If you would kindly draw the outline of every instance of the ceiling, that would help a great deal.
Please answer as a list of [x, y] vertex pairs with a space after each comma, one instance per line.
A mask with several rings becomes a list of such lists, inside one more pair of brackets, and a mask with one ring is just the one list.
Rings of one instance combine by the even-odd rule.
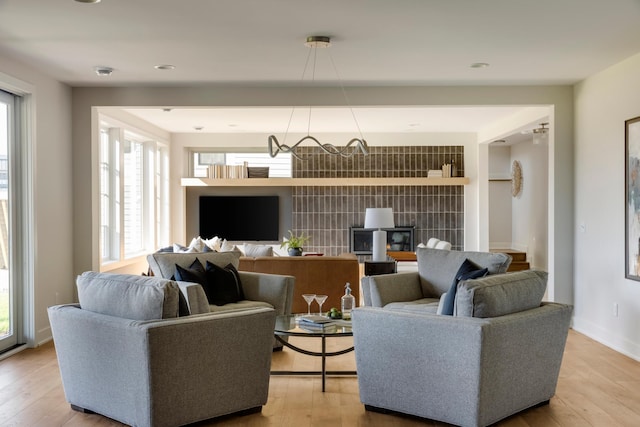
[[[71, 86], [148, 86], [208, 84], [278, 86], [310, 85], [301, 78], [308, 50], [303, 44], [307, 35], [326, 35], [332, 38], [331, 56], [336, 67], [318, 61], [314, 85], [374, 86], [415, 85], [571, 85], [640, 51], [640, 0], [547, 0], [525, 1], [501, 0], [350, 0], [298, 1], [286, 0], [134, 0], [103, 0], [95, 5], [68, 0], [0, 0], [0, 53], [34, 67]], [[413, 128], [447, 132], [452, 122], [465, 123], [458, 131], [476, 131], [488, 122], [471, 125], [476, 113], [491, 117], [514, 114], [508, 108], [473, 112], [451, 109], [394, 109], [387, 111], [357, 111], [361, 128], [380, 127], [382, 131], [409, 131]], [[279, 114], [283, 111], [229, 111], [215, 110], [216, 119], [202, 117], [203, 110], [183, 112], [199, 119], [187, 123], [176, 110], [159, 116], [151, 110], [139, 114], [162, 118], [162, 128], [190, 131], [196, 126], [205, 126], [206, 131], [229, 131], [229, 127], [255, 129], [264, 114]], [[115, 71], [108, 77], [95, 75], [94, 67], [111, 67]], [[156, 70], [154, 65], [173, 64], [173, 70]], [[488, 63], [486, 68], [471, 68], [472, 63]], [[383, 126], [380, 119], [390, 122]]]

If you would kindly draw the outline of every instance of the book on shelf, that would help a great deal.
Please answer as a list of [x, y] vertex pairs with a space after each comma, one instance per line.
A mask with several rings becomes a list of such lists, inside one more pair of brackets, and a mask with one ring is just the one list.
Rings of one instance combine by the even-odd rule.
[[228, 179], [235, 179], [248, 178], [248, 162], [244, 161], [242, 165], [227, 165], [217, 164], [209, 165], [207, 172], [207, 178]]

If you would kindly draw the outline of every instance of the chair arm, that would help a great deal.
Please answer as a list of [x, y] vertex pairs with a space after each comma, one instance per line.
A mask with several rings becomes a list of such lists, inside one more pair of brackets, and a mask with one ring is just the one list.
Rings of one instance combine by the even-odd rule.
[[249, 272], [239, 271], [239, 276], [241, 281], [245, 299], [249, 300], [266, 302], [272, 305], [276, 311], [276, 315], [291, 314], [291, 310], [295, 278], [292, 276]]
[[185, 298], [189, 309], [190, 314], [201, 314], [210, 312], [208, 300], [203, 288], [200, 284], [191, 282], [177, 281], [179, 287], [182, 294]]
[[363, 277], [361, 281], [361, 288], [365, 306], [382, 307], [392, 302], [413, 301], [423, 298], [420, 282], [420, 278], [418, 272], [406, 272], [402, 273], [388, 274]]

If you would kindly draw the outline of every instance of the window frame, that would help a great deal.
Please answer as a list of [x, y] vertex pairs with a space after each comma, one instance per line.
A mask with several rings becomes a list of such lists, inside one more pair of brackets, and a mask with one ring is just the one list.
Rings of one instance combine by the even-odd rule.
[[[99, 208], [99, 271], [109, 271], [139, 262], [148, 253], [155, 251], [159, 246], [166, 245], [170, 234], [169, 223], [169, 150], [167, 142], [134, 126], [101, 114], [99, 120], [99, 162], [100, 172], [98, 176], [100, 193], [98, 198]], [[140, 242], [142, 247], [132, 251], [126, 246], [127, 236], [127, 227], [125, 214], [126, 202], [125, 149], [128, 141], [141, 145], [142, 154], [138, 165], [141, 177], [140, 193], [142, 233]], [[105, 151], [103, 146], [105, 142], [101, 137], [106, 134], [108, 147], [106, 151], [108, 157], [107, 174], [103, 173]], [[109, 178], [109, 194], [104, 198], [102, 181], [105, 174]], [[105, 199], [110, 203], [108, 209], [104, 210]], [[104, 220], [105, 211], [108, 218], [108, 225]]]

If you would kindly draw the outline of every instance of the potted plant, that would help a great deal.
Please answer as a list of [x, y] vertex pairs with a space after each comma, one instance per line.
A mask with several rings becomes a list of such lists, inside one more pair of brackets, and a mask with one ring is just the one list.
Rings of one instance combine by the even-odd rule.
[[304, 231], [299, 235], [294, 235], [290, 229], [289, 232], [289, 238], [284, 240], [280, 246], [281, 248], [286, 247], [289, 255], [292, 256], [301, 256], [303, 249], [303, 245], [310, 240], [310, 236], [304, 234]]

